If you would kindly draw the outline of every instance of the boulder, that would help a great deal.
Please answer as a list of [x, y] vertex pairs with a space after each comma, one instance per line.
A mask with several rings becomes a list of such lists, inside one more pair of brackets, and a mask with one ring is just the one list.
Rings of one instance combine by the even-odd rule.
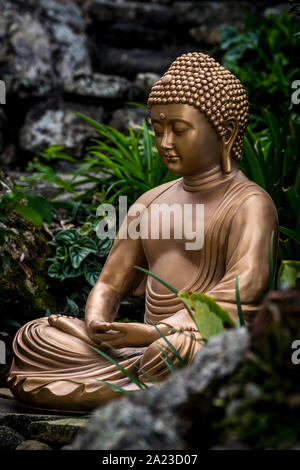
[[19, 137], [21, 150], [25, 152], [35, 153], [38, 151], [43, 150], [50, 145], [63, 145], [66, 152], [70, 153], [74, 156], [82, 156], [85, 146], [91, 137], [99, 136], [94, 128], [82, 119], [75, 115], [74, 112], [80, 112], [98, 121], [102, 121], [103, 109], [101, 106], [86, 106], [75, 103], [59, 101], [61, 102], [46, 103], [48, 102], [35, 105], [28, 111], [23, 127], [21, 128]]
[[38, 450], [53, 450], [50, 446], [45, 443], [41, 442], [37, 440], [28, 440], [24, 441], [15, 448], [15, 450], [23, 450], [27, 451]]
[[[203, 349], [198, 353], [190, 367], [178, 372], [165, 382], [148, 390], [136, 392], [129, 396], [110, 403], [96, 410], [84, 431], [79, 433], [70, 448], [77, 450], [139, 450], [148, 450], [152, 449], [175, 450], [187, 448], [185, 437], [189, 432], [196, 414], [198, 429], [205, 429], [197, 448], [202, 448], [209, 445], [211, 436], [210, 421], [214, 413], [212, 404], [216, 387], [234, 372], [242, 362], [249, 347], [249, 336], [244, 327], [236, 330], [227, 331], [222, 335], [211, 338]], [[193, 404], [193, 414], [191, 415], [189, 408]]]
[[115, 47], [106, 48], [103, 46], [98, 48], [96, 56], [100, 68], [103, 73], [116, 74], [134, 79], [138, 73], [142, 73], [149, 72], [161, 75], [167, 70], [170, 65], [179, 55], [186, 51], [171, 50], [173, 49], [163, 50], [142, 49], [138, 48], [128, 49], [115, 48]]
[[246, 13], [254, 10], [255, 6], [248, 2], [244, 1], [239, 2], [231, 1], [221, 2], [209, 1], [186, 1], [182, 2], [174, 2], [174, 8], [177, 22], [180, 24], [185, 24], [198, 25], [202, 24], [207, 25], [212, 25], [224, 23], [227, 23], [229, 18], [231, 24], [237, 21], [242, 21], [245, 17]]
[[32, 437], [50, 442], [61, 443], [66, 444], [70, 443], [78, 432], [85, 428], [89, 420], [85, 418], [67, 418], [65, 419], [46, 421], [40, 421], [32, 422], [29, 426], [29, 432]]
[[122, 108], [117, 110], [113, 112], [112, 118], [110, 122], [110, 125], [115, 128], [124, 133], [128, 133], [128, 127], [135, 128], [142, 125], [142, 120], [149, 118], [149, 113], [148, 111], [138, 107], [133, 107], [129, 108]]
[[24, 439], [22, 435], [10, 428], [6, 426], [1, 426], [0, 424], [0, 451], [15, 450], [16, 448]]
[[[7, 220], [0, 223], [0, 228], [1, 232], [6, 234], [1, 246], [0, 259], [0, 294], [1, 298], [0, 315], [1, 325], [4, 318], [23, 323], [34, 318], [38, 318], [45, 315], [47, 309], [59, 310], [57, 291], [54, 295], [47, 280], [47, 273], [48, 265], [45, 259], [50, 256], [49, 246], [43, 232], [22, 216], [10, 210], [3, 213]], [[12, 184], [3, 172], [0, 170], [0, 202], [2, 197], [12, 186]]]
[[108, 75], [97, 73], [90, 76], [82, 76], [74, 80], [65, 80], [63, 84], [63, 90], [65, 94], [78, 95], [76, 96], [85, 97], [111, 99], [122, 99], [128, 90], [130, 84], [125, 78], [114, 75]]
[[94, 21], [101, 23], [112, 23], [123, 22], [154, 26], [163, 26], [167, 27], [174, 22], [175, 17], [173, 9], [166, 5], [156, 4], [148, 2], [127, 1], [121, 0], [116, 1], [112, 0], [93, 0], [90, 9], [90, 14]]

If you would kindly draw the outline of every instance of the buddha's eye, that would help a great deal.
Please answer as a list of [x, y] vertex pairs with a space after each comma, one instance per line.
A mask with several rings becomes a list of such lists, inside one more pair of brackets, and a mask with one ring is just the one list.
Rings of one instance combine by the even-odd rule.
[[154, 132], [157, 138], [158, 137], [162, 137], [163, 135], [163, 130], [160, 128], [154, 127]]
[[184, 134], [188, 129], [186, 128], [173, 128], [173, 132], [177, 135], [179, 135], [179, 136]]

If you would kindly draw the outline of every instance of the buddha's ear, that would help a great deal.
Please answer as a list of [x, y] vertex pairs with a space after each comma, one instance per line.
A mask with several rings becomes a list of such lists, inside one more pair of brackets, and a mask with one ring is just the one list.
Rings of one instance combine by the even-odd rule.
[[231, 170], [231, 151], [236, 138], [238, 133], [239, 128], [237, 119], [233, 117], [229, 117], [224, 123], [224, 129], [225, 131], [222, 137], [222, 168], [225, 173], [229, 173]]

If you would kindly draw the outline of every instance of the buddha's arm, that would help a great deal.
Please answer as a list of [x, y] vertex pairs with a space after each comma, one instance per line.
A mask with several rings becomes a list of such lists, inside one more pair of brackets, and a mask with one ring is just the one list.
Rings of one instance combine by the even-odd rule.
[[[136, 239], [132, 239], [128, 234], [128, 228], [137, 216], [135, 210], [136, 204], [142, 204], [147, 207], [157, 192], [157, 188], [142, 195], [129, 210], [111, 250], [97, 282], [91, 291], [88, 297], [85, 310], [85, 322], [89, 333], [93, 339], [104, 340], [98, 333], [111, 329], [109, 323], [113, 322], [121, 302], [125, 298], [133, 293], [141, 283], [144, 277], [143, 273], [133, 266], [147, 267], [147, 261], [145, 256], [140, 238]], [[143, 325], [131, 323], [129, 324], [131, 336], [136, 324], [137, 334], [141, 343], [150, 344], [157, 336], [157, 332], [153, 326], [143, 324]], [[141, 336], [141, 328], [145, 334], [144, 340]], [[125, 331], [122, 337], [128, 336]]]
[[[142, 248], [140, 239], [134, 240], [129, 238], [123, 239], [119, 238], [120, 232], [119, 232], [100, 275], [95, 285], [89, 294], [86, 305], [85, 312], [86, 324], [94, 320], [100, 320], [109, 322], [113, 321], [116, 315], [122, 299], [131, 294], [142, 280], [143, 274], [133, 266], [139, 266], [146, 267], [147, 263]], [[131, 219], [127, 214], [127, 223]], [[124, 220], [122, 227], [126, 224]]]
[[[230, 314], [234, 322], [238, 318], [236, 302], [236, 295], [235, 284], [237, 274], [239, 279], [239, 288], [242, 307], [246, 320], [257, 310], [264, 294], [268, 290], [269, 268], [269, 249], [272, 230], [274, 233], [274, 247], [273, 251], [274, 265], [276, 260], [278, 233], [278, 219], [276, 209], [271, 199], [263, 193], [256, 195], [252, 195], [240, 206], [231, 223], [228, 240], [225, 273], [223, 277], [215, 287], [204, 293], [211, 297]], [[185, 308], [164, 322], [173, 327], [183, 329], [191, 329], [195, 328], [194, 322]]]

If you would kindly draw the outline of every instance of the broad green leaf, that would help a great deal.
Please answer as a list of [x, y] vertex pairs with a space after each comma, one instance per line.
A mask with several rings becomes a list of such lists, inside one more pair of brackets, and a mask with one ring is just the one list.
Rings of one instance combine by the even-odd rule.
[[194, 293], [183, 292], [178, 294], [181, 299], [188, 308], [191, 313], [197, 327], [202, 336], [205, 340], [214, 335], [221, 333], [224, 329], [223, 323], [234, 327], [235, 325], [228, 313], [223, 309], [211, 298], [205, 294], [196, 292]]
[[33, 223], [36, 227], [40, 227], [42, 224], [43, 218], [41, 214], [35, 210], [32, 206], [28, 205], [17, 204], [14, 208], [14, 211]]
[[278, 287], [281, 289], [293, 288], [296, 287], [297, 281], [300, 282], [300, 261], [288, 260], [283, 260], [279, 269], [278, 276]]
[[92, 251], [88, 248], [83, 248], [76, 244], [69, 248], [69, 254], [72, 266], [76, 269], [79, 267], [82, 262], [91, 252]]
[[62, 242], [68, 245], [71, 245], [75, 243], [79, 240], [80, 236], [77, 230], [75, 229], [65, 229], [67, 230], [62, 230], [55, 236], [55, 240], [58, 241]]

